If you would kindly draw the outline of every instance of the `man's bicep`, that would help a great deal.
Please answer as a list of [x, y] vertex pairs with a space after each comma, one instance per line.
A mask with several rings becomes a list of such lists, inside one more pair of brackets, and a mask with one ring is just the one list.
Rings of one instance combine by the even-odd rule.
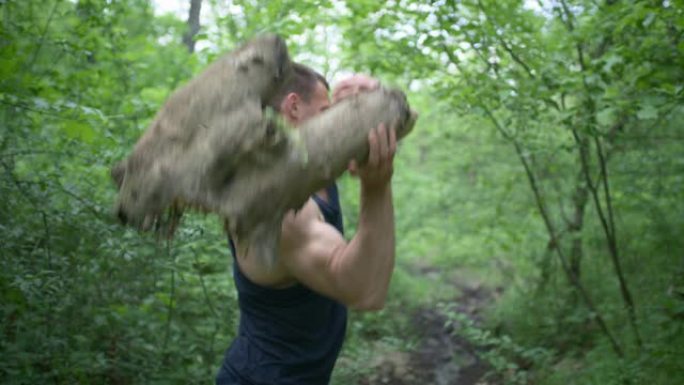
[[351, 299], [340, 283], [340, 278], [335, 265], [339, 256], [348, 244], [343, 237], [334, 227], [323, 221], [315, 221], [308, 226], [305, 239], [300, 243], [300, 247], [293, 248], [285, 252], [284, 258], [286, 266], [292, 276], [300, 283], [321, 294], [348, 305]]

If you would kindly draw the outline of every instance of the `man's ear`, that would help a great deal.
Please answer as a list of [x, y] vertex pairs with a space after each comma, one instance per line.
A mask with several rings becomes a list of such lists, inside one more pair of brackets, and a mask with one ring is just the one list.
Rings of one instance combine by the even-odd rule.
[[293, 123], [297, 123], [300, 119], [301, 111], [300, 98], [297, 94], [293, 92], [286, 95], [281, 105], [281, 109], [282, 113], [286, 119]]

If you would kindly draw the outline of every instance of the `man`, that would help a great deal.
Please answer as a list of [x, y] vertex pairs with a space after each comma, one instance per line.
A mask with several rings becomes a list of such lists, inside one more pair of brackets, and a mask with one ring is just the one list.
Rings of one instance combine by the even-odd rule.
[[[393, 158], [396, 148], [395, 131], [380, 125], [369, 133], [369, 160], [364, 166], [350, 162], [350, 171], [359, 177], [361, 186], [361, 205], [357, 232], [350, 242], [345, 241], [336, 185], [316, 193], [299, 211], [288, 213], [283, 221], [278, 260], [274, 268], [268, 269], [245, 247], [239, 247], [239, 239], [230, 245], [234, 256], [234, 279], [239, 296], [240, 322], [238, 335], [227, 351], [216, 381], [217, 385], [240, 384], [327, 384], [344, 339], [348, 307], [359, 310], [377, 310], [383, 307], [394, 265], [395, 239], [391, 184]], [[328, 84], [321, 75], [302, 65], [295, 65], [295, 74], [272, 104], [288, 122], [295, 127], [329, 107]], [[379, 86], [376, 80], [358, 74], [341, 82], [333, 93], [333, 102]]]

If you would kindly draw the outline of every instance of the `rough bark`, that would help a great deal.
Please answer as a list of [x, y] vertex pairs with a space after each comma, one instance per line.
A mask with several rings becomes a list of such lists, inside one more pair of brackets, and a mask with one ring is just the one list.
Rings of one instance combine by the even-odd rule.
[[[158, 216], [183, 191], [187, 195], [194, 195], [200, 181], [207, 178], [187, 174], [187, 171], [204, 171], [204, 175], [215, 172], [219, 163], [226, 157], [248, 153], [258, 143], [246, 143], [241, 136], [255, 138], [259, 128], [264, 125], [262, 106], [277, 90], [291, 71], [291, 65], [285, 44], [279, 37], [267, 36], [253, 40], [234, 52], [224, 56], [211, 65], [201, 74], [171, 95], [135, 147], [131, 155], [112, 170], [112, 174], [120, 189], [117, 212], [122, 221], [138, 227], [148, 227], [150, 218]], [[232, 164], [225, 164], [225, 168], [230, 168]]]
[[202, 0], [190, 0], [190, 5], [189, 14], [187, 22], [188, 29], [183, 36], [183, 42], [187, 47], [190, 53], [193, 53], [195, 49], [195, 42], [194, 38], [200, 30], [200, 9], [201, 11]]
[[277, 37], [269, 36], [256, 39], [211, 65], [207, 70], [171, 96], [127, 159], [113, 169], [112, 173], [120, 188], [116, 211], [121, 220], [143, 230], [154, 227], [171, 235], [183, 210], [188, 207], [215, 213], [224, 219], [231, 234], [250, 247], [269, 264], [273, 264], [283, 216], [288, 210], [300, 208], [312, 193], [326, 186], [343, 173], [349, 161], [356, 158], [362, 164], [368, 153], [367, 137], [370, 129], [383, 122], [394, 125], [401, 138], [412, 129], [417, 115], [411, 111], [402, 92], [383, 88], [351, 97], [335, 105], [297, 129], [289, 127], [271, 110], [263, 107], [293, 69], [284, 42]]

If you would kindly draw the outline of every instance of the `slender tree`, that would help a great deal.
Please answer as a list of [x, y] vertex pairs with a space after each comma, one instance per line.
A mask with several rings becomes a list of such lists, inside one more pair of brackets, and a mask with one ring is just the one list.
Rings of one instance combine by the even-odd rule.
[[195, 49], [195, 37], [198, 33], [200, 29], [200, 15], [202, 3], [202, 0], [190, 0], [190, 4], [189, 13], [187, 21], [187, 30], [183, 37], [183, 42], [187, 47], [189, 52], [193, 53]]

